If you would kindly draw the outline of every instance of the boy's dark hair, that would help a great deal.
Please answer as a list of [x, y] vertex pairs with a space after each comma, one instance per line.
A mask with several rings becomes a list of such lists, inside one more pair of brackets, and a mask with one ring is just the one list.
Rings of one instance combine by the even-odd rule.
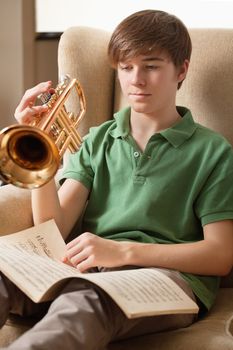
[[[117, 26], [112, 35], [108, 47], [108, 55], [110, 63], [115, 69], [119, 62], [141, 55], [146, 54], [155, 50], [161, 50], [167, 53], [176, 67], [178, 67], [182, 65], [186, 59], [190, 60], [192, 48], [191, 40], [187, 29], [183, 22], [175, 16], [162, 11], [154, 10], [145, 10], [134, 13], [126, 18]], [[180, 82], [178, 88], [179, 88], [182, 82]]]

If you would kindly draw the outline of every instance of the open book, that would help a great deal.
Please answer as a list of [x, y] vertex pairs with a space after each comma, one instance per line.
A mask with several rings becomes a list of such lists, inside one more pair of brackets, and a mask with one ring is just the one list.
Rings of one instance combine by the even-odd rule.
[[118, 305], [121, 308], [128, 318], [132, 318], [162, 314], [187, 313], [198, 313], [198, 307], [190, 297], [168, 277], [153, 268], [145, 268], [97, 273], [80, 273], [75, 268], [60, 262], [64, 254], [66, 245], [54, 221], [55, 220], [51, 220], [37, 226], [9, 235], [0, 237], [0, 270], [12, 281], [27, 295], [35, 302], [40, 302], [54, 299], [66, 282], [68, 278], [80, 278], [93, 282], [105, 291]]

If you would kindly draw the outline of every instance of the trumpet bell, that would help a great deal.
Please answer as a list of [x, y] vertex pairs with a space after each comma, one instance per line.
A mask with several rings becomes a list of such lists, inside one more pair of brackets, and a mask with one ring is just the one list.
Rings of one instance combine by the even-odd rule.
[[[77, 129], [86, 111], [86, 103], [84, 94], [80, 83], [75, 79], [71, 79], [66, 76], [57, 86], [53, 94], [48, 96], [45, 101], [48, 108], [47, 112], [37, 115], [30, 125], [13, 125], [3, 129], [0, 133], [0, 177], [4, 182], [12, 184], [16, 186], [30, 189], [39, 187], [50, 181], [54, 176], [59, 167], [61, 159], [67, 149], [72, 153], [77, 151], [80, 147], [82, 142], [82, 138], [79, 134]], [[79, 109], [78, 114], [67, 111], [65, 103], [70, 95], [73, 90], [79, 101]]]
[[51, 180], [59, 167], [60, 159], [58, 149], [48, 134], [38, 128], [30, 126], [17, 125], [13, 125], [2, 130], [0, 134], [0, 159], [1, 177], [4, 182], [13, 184], [19, 187], [28, 188], [34, 188], [39, 187]]

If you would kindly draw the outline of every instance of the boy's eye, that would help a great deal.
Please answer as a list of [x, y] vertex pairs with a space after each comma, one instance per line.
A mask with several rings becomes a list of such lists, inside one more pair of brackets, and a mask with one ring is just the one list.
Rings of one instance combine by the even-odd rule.
[[120, 65], [120, 69], [125, 70], [126, 70], [126, 71], [131, 69], [133, 67], [129, 65]]
[[154, 65], [146, 65], [146, 69], [150, 70], [154, 70], [160, 68], [158, 66]]

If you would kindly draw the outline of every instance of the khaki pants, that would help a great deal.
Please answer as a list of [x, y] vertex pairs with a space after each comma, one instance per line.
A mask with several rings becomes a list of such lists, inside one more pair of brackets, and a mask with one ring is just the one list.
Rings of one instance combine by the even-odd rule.
[[[22, 315], [33, 315], [46, 309], [45, 315], [35, 326], [20, 337], [7, 348], [13, 350], [52, 350], [50, 349], [63, 350], [104, 350], [107, 344], [115, 340], [184, 327], [191, 325], [196, 319], [196, 315], [168, 315], [138, 318], [129, 320], [120, 309], [104, 291], [90, 282], [73, 279], [68, 282], [59, 295], [51, 304], [35, 304], [28, 298], [13, 284], [6, 277], [2, 276], [0, 283], [0, 304], [1, 312], [0, 321], [2, 326], [8, 317], [9, 311]], [[195, 297], [190, 288], [178, 272], [162, 269], [162, 271], [174, 280], [189, 296], [195, 300]]]

